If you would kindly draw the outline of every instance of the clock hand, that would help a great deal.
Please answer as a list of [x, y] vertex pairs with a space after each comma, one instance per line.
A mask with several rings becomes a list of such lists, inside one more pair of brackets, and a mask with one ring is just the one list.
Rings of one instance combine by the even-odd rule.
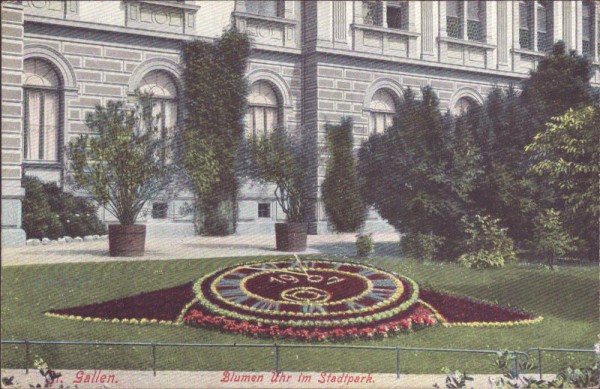
[[309, 275], [307, 272], [307, 271], [304, 267], [300, 259], [297, 255], [298, 254], [293, 254], [302, 270], [303, 270], [306, 276], [308, 277]]

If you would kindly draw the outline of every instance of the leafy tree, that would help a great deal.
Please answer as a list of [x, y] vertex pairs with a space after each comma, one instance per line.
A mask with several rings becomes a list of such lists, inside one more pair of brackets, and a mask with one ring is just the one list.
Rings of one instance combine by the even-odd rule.
[[69, 178], [76, 189], [84, 190], [116, 217], [123, 226], [135, 224], [137, 217], [147, 201], [151, 200], [167, 187], [171, 181], [172, 171], [169, 161], [170, 142], [166, 135], [162, 135], [156, 124], [156, 118], [152, 116], [151, 95], [139, 95], [139, 102], [133, 110], [128, 109], [123, 101], [109, 101], [105, 107], [97, 106], [94, 113], [86, 117], [86, 125], [94, 135], [83, 135], [71, 141], [68, 148], [69, 164]]
[[184, 183], [194, 192], [195, 200], [194, 208], [196, 232], [200, 234], [221, 235], [233, 233], [236, 227], [237, 207], [237, 198], [239, 187], [239, 178], [236, 170], [240, 144], [244, 131], [243, 119], [246, 107], [247, 83], [245, 76], [246, 65], [250, 52], [250, 42], [247, 36], [232, 28], [224, 33], [216, 42], [193, 41], [184, 46], [183, 53], [186, 109], [188, 113], [181, 136], [181, 143], [178, 154], [183, 170]]
[[351, 118], [343, 118], [339, 125], [327, 125], [327, 142], [331, 157], [327, 166], [325, 179], [322, 185], [322, 196], [328, 220], [337, 232], [356, 232], [364, 222], [366, 214], [366, 208], [360, 192], [353, 153], [353, 124]]
[[551, 186], [555, 188], [563, 204], [566, 219], [573, 233], [587, 242], [589, 259], [598, 259], [598, 222], [600, 203], [598, 191], [600, 168], [600, 108], [597, 104], [577, 110], [571, 110], [548, 123], [545, 131], [541, 132], [534, 137], [532, 143], [526, 147], [534, 162], [531, 171], [535, 174], [544, 177]]
[[44, 238], [55, 239], [63, 235], [63, 228], [60, 222], [59, 214], [50, 205], [49, 200], [44, 188], [44, 184], [36, 178], [24, 176], [23, 181], [23, 185], [25, 188], [25, 196], [22, 202], [23, 228], [25, 230], [27, 238], [31, 239], [35, 238], [40, 239]]
[[465, 253], [458, 258], [458, 262], [467, 267], [472, 268], [496, 268], [503, 267], [506, 261], [516, 260], [516, 256], [512, 239], [506, 234], [506, 229], [499, 226], [500, 220], [487, 216], [475, 215], [474, 218], [463, 217], [462, 220], [468, 237], [464, 242]]
[[560, 212], [553, 209], [548, 209], [543, 212], [535, 219], [534, 236], [533, 235], [535, 251], [541, 258], [548, 260], [548, 265], [553, 268], [555, 258], [562, 256], [566, 254], [574, 249], [574, 239], [564, 230], [560, 216]]
[[291, 136], [282, 128], [276, 128], [273, 132], [250, 139], [248, 145], [251, 164], [249, 171], [250, 177], [260, 182], [275, 184], [276, 188], [274, 193], [276, 200], [287, 217], [288, 222], [305, 222], [307, 200], [304, 188], [306, 181], [306, 173], [302, 166], [302, 162], [304, 158], [304, 153], [299, 141]]
[[460, 219], [466, 211], [469, 192], [476, 176], [478, 152], [472, 143], [472, 139], [462, 126], [457, 127], [459, 132], [455, 133], [455, 127], [450, 115], [442, 116], [437, 97], [430, 87], [422, 90], [423, 99], [418, 102], [410, 89], [406, 91], [393, 125], [385, 133], [372, 136], [360, 147], [358, 167], [363, 195], [369, 205], [373, 206], [381, 216], [402, 233], [432, 234], [444, 238], [444, 251], [447, 258], [456, 256], [459, 242], [462, 238]]

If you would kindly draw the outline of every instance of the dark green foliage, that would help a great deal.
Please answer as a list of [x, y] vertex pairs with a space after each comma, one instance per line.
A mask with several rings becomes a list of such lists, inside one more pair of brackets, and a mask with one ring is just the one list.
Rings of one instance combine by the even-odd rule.
[[357, 257], [366, 257], [374, 251], [375, 247], [371, 233], [367, 234], [361, 234], [357, 235], [357, 238], [355, 244], [357, 255]]
[[294, 138], [282, 128], [277, 128], [272, 132], [249, 140], [248, 146], [250, 159], [249, 177], [264, 183], [271, 183], [276, 185], [275, 196], [278, 203], [290, 222], [305, 222], [307, 200], [304, 188], [306, 181], [306, 170], [302, 168], [305, 154], [298, 139]]
[[477, 176], [479, 155], [464, 124], [454, 126], [450, 115], [442, 116], [437, 97], [430, 88], [423, 88], [421, 101], [417, 101], [410, 89], [405, 92], [404, 101], [400, 104], [393, 126], [384, 133], [373, 136], [360, 147], [358, 167], [362, 193], [368, 204], [373, 206], [381, 216], [402, 233], [432, 234], [444, 238], [444, 257], [449, 258], [459, 256], [458, 245], [462, 237], [460, 219], [468, 208], [468, 195]]
[[79, 236], [105, 234], [105, 225], [97, 218], [97, 207], [87, 200], [62, 191], [55, 183], [43, 183], [36, 178], [26, 176], [23, 180], [26, 193], [23, 203], [23, 227], [26, 232], [28, 239], [35, 238], [39, 239], [44, 238], [54, 239], [64, 236]]
[[440, 259], [440, 249], [444, 242], [444, 238], [431, 234], [413, 233], [409, 233], [401, 237], [400, 244], [400, 251], [405, 258], [417, 261], [432, 261]]
[[598, 194], [598, 179], [600, 172], [600, 106], [595, 105], [575, 110], [569, 110], [563, 115], [550, 121], [545, 130], [537, 134], [526, 148], [532, 159], [531, 173], [539, 179], [544, 179], [546, 185], [554, 190], [557, 198], [554, 206], [563, 208], [562, 217], [565, 228], [574, 236], [579, 238], [579, 251], [590, 260], [598, 260], [599, 235], [598, 237], [600, 198]]
[[182, 166], [186, 185], [193, 191], [196, 198], [195, 205], [195, 221], [197, 233], [212, 235], [223, 235], [235, 232], [239, 183], [237, 168], [240, 142], [244, 132], [243, 119], [246, 107], [247, 82], [245, 78], [246, 63], [250, 53], [250, 42], [246, 35], [239, 32], [234, 28], [224, 32], [220, 39], [213, 43], [200, 41], [189, 42], [184, 46], [183, 54], [186, 109], [188, 113], [181, 136], [179, 159]]
[[336, 232], [355, 232], [363, 225], [366, 215], [366, 208], [360, 192], [353, 153], [353, 124], [351, 118], [345, 118], [337, 125], [326, 125], [327, 143], [331, 156], [327, 166], [325, 179], [322, 185], [322, 197], [329, 223], [330, 223]]
[[68, 152], [70, 161], [69, 178], [76, 188], [87, 191], [95, 201], [102, 205], [124, 225], [134, 224], [145, 203], [154, 198], [170, 184], [172, 173], [170, 158], [170, 141], [166, 135], [161, 136], [151, 111], [152, 105], [150, 95], [138, 95], [138, 102], [133, 110], [127, 108], [124, 101], [109, 101], [105, 107], [97, 106], [94, 113], [86, 117], [86, 124], [93, 136], [83, 135], [70, 142]]
[[[586, 59], [572, 52], [566, 53], [563, 42], [558, 42], [548, 56], [542, 60], [537, 68], [523, 84], [523, 92], [519, 95], [511, 88], [504, 92], [498, 89], [491, 92], [482, 107], [471, 110], [456, 121], [464, 120], [472, 133], [481, 157], [481, 174], [477, 175], [474, 190], [469, 193], [469, 198], [472, 203], [471, 212], [488, 215], [501, 220], [500, 224], [508, 229], [508, 233], [520, 250], [534, 252], [535, 248], [531, 246], [534, 220], [541, 210], [551, 208], [562, 210], [566, 228], [574, 235], [578, 235], [582, 238], [581, 242], [597, 253], [597, 216], [587, 211], [578, 212], [577, 217], [569, 218], [575, 208], [564, 201], [568, 193], [553, 183], [554, 177], [546, 173], [541, 175], [532, 174], [530, 167], [540, 160], [539, 155], [532, 159], [532, 155], [523, 151], [533, 141], [536, 134], [546, 132], [546, 124], [554, 117], [562, 115], [569, 109], [590, 104], [594, 99], [590, 85], [590, 64]], [[597, 174], [586, 184], [581, 181], [579, 186], [569, 193], [591, 193], [590, 188], [597, 187]], [[577, 162], [586, 161], [590, 166], [598, 163], [589, 154], [577, 156]], [[597, 138], [593, 136], [593, 131], [588, 131], [589, 146], [598, 145]], [[553, 154], [547, 146], [544, 152]]]

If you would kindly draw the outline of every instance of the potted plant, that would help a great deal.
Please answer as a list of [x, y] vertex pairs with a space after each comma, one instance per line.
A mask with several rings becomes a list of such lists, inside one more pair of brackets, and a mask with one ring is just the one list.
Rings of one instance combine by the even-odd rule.
[[86, 117], [86, 124], [92, 134], [81, 136], [71, 141], [68, 147], [69, 167], [69, 178], [75, 188], [85, 192], [117, 218], [119, 224], [109, 224], [109, 246], [110, 256], [140, 256], [144, 255], [146, 225], [136, 224], [137, 218], [147, 202], [169, 186], [171, 173], [168, 139], [166, 134], [162, 133], [156, 125], [157, 121], [152, 115], [152, 104], [151, 95], [137, 95], [137, 102], [134, 107], [127, 107], [124, 101], [109, 102], [104, 106], [97, 106], [94, 112]]
[[304, 251], [306, 246], [308, 226], [305, 220], [305, 207], [306, 201], [304, 187], [306, 180], [305, 170], [303, 166], [303, 158], [304, 154], [298, 142], [293, 139], [283, 128], [277, 128], [272, 132], [259, 137], [255, 137], [249, 140], [249, 148], [250, 162], [249, 175], [260, 182], [276, 184], [274, 194], [277, 202], [286, 216], [286, 223], [275, 223], [276, 241], [276, 248], [280, 251]]

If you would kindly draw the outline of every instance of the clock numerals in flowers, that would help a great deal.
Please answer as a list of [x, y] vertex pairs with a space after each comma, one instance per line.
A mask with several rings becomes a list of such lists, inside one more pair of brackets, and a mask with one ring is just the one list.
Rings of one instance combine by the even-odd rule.
[[418, 287], [412, 280], [398, 275], [363, 264], [322, 260], [310, 260], [301, 265], [299, 261], [287, 260], [240, 265], [220, 270], [201, 279], [195, 284], [196, 296], [200, 305], [209, 312], [227, 317], [276, 325], [332, 327], [342, 325], [347, 326], [378, 321], [402, 312], [414, 304], [418, 297]]

